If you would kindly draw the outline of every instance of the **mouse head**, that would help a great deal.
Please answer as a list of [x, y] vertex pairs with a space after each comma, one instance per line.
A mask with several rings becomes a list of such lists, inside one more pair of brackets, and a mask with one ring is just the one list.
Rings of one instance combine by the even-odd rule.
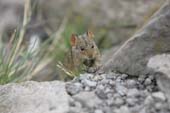
[[94, 64], [96, 57], [96, 55], [98, 51], [98, 49], [93, 39], [94, 38], [94, 34], [91, 32], [89, 31], [83, 34], [84, 35], [80, 35], [72, 34], [72, 35], [70, 39], [70, 43], [72, 47], [72, 52], [73, 50], [74, 54], [80, 58], [81, 58], [85, 65], [90, 67]]

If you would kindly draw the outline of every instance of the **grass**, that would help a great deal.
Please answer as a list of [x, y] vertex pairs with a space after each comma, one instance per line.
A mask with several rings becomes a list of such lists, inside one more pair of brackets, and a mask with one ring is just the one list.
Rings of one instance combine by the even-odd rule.
[[[29, 23], [32, 12], [33, 14], [31, 7], [31, 0], [25, 0], [25, 4], [23, 22], [21, 29], [16, 29], [10, 37], [10, 41], [6, 44], [2, 43], [0, 47], [0, 84], [4, 84], [12, 82], [19, 82], [29, 80], [38, 75], [38, 73], [44, 70], [49, 64], [54, 63], [55, 65], [56, 70], [58, 62], [62, 62], [66, 53], [70, 47], [69, 40], [72, 33], [76, 33], [80, 34], [84, 32], [86, 28], [81, 19], [82, 18], [77, 18], [74, 23], [70, 24], [68, 23], [68, 19], [69, 19], [68, 15], [65, 16], [58, 30], [54, 33], [50, 35], [49, 39], [44, 42], [36, 52], [36, 56], [35, 57], [33, 53], [29, 53], [27, 50], [27, 47], [22, 44], [25, 35], [27, 24]], [[53, 42], [49, 44], [49, 42]], [[67, 70], [64, 71], [67, 72]]]

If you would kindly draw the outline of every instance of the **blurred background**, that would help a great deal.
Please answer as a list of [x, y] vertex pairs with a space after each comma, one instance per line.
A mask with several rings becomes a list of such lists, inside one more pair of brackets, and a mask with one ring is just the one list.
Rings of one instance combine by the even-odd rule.
[[10, 82], [18, 82], [28, 80], [44, 81], [55, 80], [63, 80], [63, 76], [59, 74], [59, 70], [56, 65], [59, 61], [63, 61], [67, 52], [70, 48], [69, 39], [72, 33], [81, 34], [89, 30], [93, 32], [95, 36], [95, 40], [102, 54], [102, 59], [104, 62], [111, 57], [114, 52], [124, 42], [134, 34], [137, 30], [143, 26], [154, 13], [154, 12], [158, 10], [161, 5], [165, 0], [0, 0], [0, 69], [0, 84], [4, 84]]

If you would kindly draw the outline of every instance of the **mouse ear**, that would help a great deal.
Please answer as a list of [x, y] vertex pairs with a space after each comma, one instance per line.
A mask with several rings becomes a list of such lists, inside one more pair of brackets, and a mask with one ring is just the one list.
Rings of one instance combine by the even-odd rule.
[[77, 39], [77, 35], [76, 34], [72, 34], [70, 40], [70, 42], [71, 46], [75, 46], [76, 44]]
[[93, 32], [89, 31], [87, 31], [87, 36], [92, 39], [94, 36]]

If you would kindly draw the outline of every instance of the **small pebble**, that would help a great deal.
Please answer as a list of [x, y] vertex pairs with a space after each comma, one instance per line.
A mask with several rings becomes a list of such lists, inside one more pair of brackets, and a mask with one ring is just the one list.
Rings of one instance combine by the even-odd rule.
[[116, 90], [121, 96], [125, 96], [127, 92], [127, 88], [119, 84], [116, 84]]
[[97, 109], [93, 112], [96, 113], [104, 113], [102, 110], [98, 109]]
[[83, 90], [82, 86], [83, 88], [82, 84], [78, 83], [72, 83], [74, 84], [68, 83], [70, 84], [66, 84], [66, 89], [69, 94], [74, 95], [78, 93]]
[[109, 106], [113, 106], [114, 104], [114, 100], [110, 99], [106, 99], [108, 100], [106, 101]]
[[150, 85], [152, 82], [150, 78], [147, 78], [144, 83], [146, 85]]
[[129, 76], [127, 74], [122, 74], [122, 79], [125, 79]]
[[148, 96], [147, 96], [144, 102], [145, 105], [148, 105], [154, 102], [154, 100], [152, 96], [150, 95]]
[[136, 101], [138, 101], [134, 98], [127, 98], [126, 101], [129, 106], [133, 106], [136, 105]]
[[140, 75], [138, 79], [138, 81], [142, 83], [143, 82], [145, 81], [146, 75]]
[[165, 93], [159, 92], [156, 92], [152, 93], [152, 96], [157, 99], [164, 101], [166, 100], [166, 98], [164, 94]]
[[116, 109], [115, 112], [116, 113], [131, 113], [128, 107], [126, 106], [121, 106], [120, 109]]
[[162, 108], [162, 103], [156, 103], [155, 106], [156, 109], [159, 110]]
[[76, 101], [75, 104], [76, 107], [81, 108], [82, 107], [81, 103]]
[[136, 81], [134, 80], [129, 79], [131, 80], [127, 80], [127, 84], [128, 88], [132, 88], [136, 87]]
[[114, 103], [116, 106], [120, 106], [124, 104], [124, 100], [120, 98], [116, 98], [114, 101]]
[[127, 93], [127, 96], [130, 97], [135, 97], [140, 96], [140, 92], [135, 88], [131, 89], [129, 89]]
[[116, 77], [114, 73], [109, 73], [106, 75], [106, 79], [116, 79]]
[[92, 87], [96, 87], [97, 83], [97, 82], [86, 79], [81, 82], [86, 86]]
[[90, 87], [87, 86], [83, 89], [86, 91], [90, 91], [91, 90]]
[[99, 98], [103, 99], [107, 99], [108, 98], [106, 93], [102, 90], [96, 90], [96, 94], [97, 94]]

